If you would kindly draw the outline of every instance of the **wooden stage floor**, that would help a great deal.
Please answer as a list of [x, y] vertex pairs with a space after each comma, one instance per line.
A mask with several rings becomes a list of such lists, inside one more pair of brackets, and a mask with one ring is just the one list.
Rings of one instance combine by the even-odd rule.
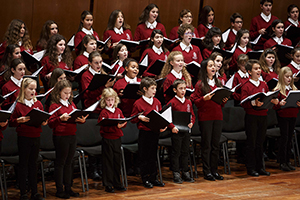
[[[100, 199], [130, 199], [134, 200], [161, 199], [235, 199], [291, 199], [300, 199], [300, 170], [299, 166], [294, 172], [284, 172], [278, 169], [278, 165], [275, 160], [266, 162], [267, 171], [271, 172], [271, 176], [249, 177], [246, 173], [245, 165], [236, 163], [236, 160], [231, 159], [231, 175], [223, 174], [225, 178], [223, 181], [207, 181], [203, 179], [202, 169], [200, 165], [198, 165], [198, 172], [199, 176], [194, 183], [190, 183], [176, 184], [172, 182], [172, 174], [169, 169], [169, 167], [163, 167], [163, 179], [165, 183], [165, 187], [156, 187], [152, 189], [147, 189], [142, 186], [141, 181], [139, 177], [129, 176], [128, 179], [129, 186], [126, 192], [107, 193], [105, 192], [101, 182], [96, 182], [90, 179], [89, 180], [89, 185], [90, 191], [83, 193], [81, 189], [80, 179], [78, 176], [74, 181], [73, 191], [80, 192], [80, 197], [71, 199], [93, 200]], [[48, 200], [56, 199], [55, 194], [55, 185], [53, 181], [46, 181], [47, 195]], [[9, 195], [9, 199], [19, 199], [19, 191], [12, 186], [8, 187]], [[223, 167], [219, 167], [219, 172], [223, 173]], [[42, 194], [40, 181], [39, 185], [39, 189]]]

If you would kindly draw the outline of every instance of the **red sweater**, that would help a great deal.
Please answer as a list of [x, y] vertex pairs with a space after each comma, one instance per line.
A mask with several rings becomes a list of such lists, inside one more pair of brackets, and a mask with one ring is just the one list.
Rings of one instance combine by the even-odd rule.
[[88, 64], [88, 57], [86, 57], [86, 56], [82, 54], [78, 56], [74, 61], [74, 70], [78, 69], [83, 66], [83, 65]]
[[[79, 54], [79, 50], [76, 48], [80, 43], [83, 39], [86, 34], [82, 31], [78, 31], [80, 32], [77, 32], [74, 39], [75, 51], [77, 55]], [[98, 34], [94, 29], [93, 32], [93, 36], [97, 39], [95, 40], [100, 40]]]
[[248, 49], [247, 47], [246, 52], [244, 52], [238, 47], [237, 47], [232, 57], [231, 61], [229, 65], [229, 69], [235, 72], [239, 71], [238, 70], [237, 63], [237, 59], [240, 54], [246, 54], [251, 51], [252, 51], [249, 47]]
[[11, 95], [3, 102], [2, 107], [12, 104], [17, 98], [19, 93], [19, 89], [20, 89], [10, 78], [9, 81], [6, 82], [2, 88], [2, 96], [3, 96], [11, 92], [12, 92], [17, 89], [17, 91], [13, 94]]
[[[222, 106], [218, 104], [211, 100], [209, 100], [205, 101], [203, 97], [205, 97], [204, 96], [201, 89], [202, 85], [201, 80], [199, 80], [196, 84], [195, 88], [195, 92], [191, 95], [191, 100], [196, 106], [198, 110], [198, 120], [201, 121], [221, 120], [223, 120]], [[213, 87], [210, 86], [211, 90], [213, 90], [218, 87], [216, 85]]]
[[[259, 86], [257, 87], [252, 83], [248, 80], [242, 87], [241, 90], [241, 100], [242, 100], [251, 95], [261, 92], [268, 92], [269, 90], [267, 84], [261, 80]], [[246, 113], [251, 115], [266, 116], [267, 114], [267, 109], [259, 110], [254, 110], [253, 106], [251, 105], [251, 101], [246, 101], [241, 105], [244, 109]]]
[[269, 82], [270, 80], [274, 78], [278, 79], [278, 74], [277, 74], [274, 72], [269, 72], [269, 73], [262, 71], [261, 74], [262, 77], [265, 82]]
[[66, 123], [61, 121], [60, 116], [65, 113], [69, 113], [77, 107], [75, 105], [72, 101], [72, 104], [67, 107], [60, 103], [59, 104], [55, 103], [51, 104], [49, 109], [49, 113], [50, 112], [56, 109], [61, 106], [61, 108], [50, 117], [48, 121], [48, 124], [51, 129], [53, 129], [53, 135], [57, 136], [61, 136], [76, 135], [76, 129], [77, 131], [76, 124], [77, 123]]
[[176, 46], [172, 51], [178, 51], [182, 52], [184, 59], [185, 63], [189, 63], [193, 61], [195, 61], [199, 63], [201, 63], [203, 59], [199, 48], [197, 46], [193, 45], [192, 44], [193, 49], [190, 49], [190, 51], [188, 53], [181, 48], [180, 45]]
[[291, 63], [287, 65], [292, 71], [293, 75], [294, 74], [296, 73], [300, 70], [296, 69]]
[[[280, 117], [289, 118], [297, 118], [298, 113], [299, 111], [299, 107], [295, 108], [285, 108], [281, 109], [281, 107], [279, 103], [278, 104], [273, 107], [277, 112]], [[289, 92], [289, 90], [286, 90], [286, 95], [284, 95], [280, 92], [279, 91], [278, 98], [279, 102], [283, 99], [285, 99], [287, 96]]]
[[72, 66], [68, 67], [63, 61], [59, 62], [59, 66], [55, 66], [50, 62], [49, 57], [50, 56], [45, 56], [41, 61], [41, 65], [45, 67], [41, 70], [40, 74], [41, 78], [41, 79], [45, 79], [44, 78], [48, 73], [52, 72], [55, 68], [59, 68], [67, 70], [72, 70]]
[[[265, 42], [264, 45], [264, 49], [270, 48], [277, 44], [277, 42], [272, 38], [271, 38]], [[287, 38], [283, 38], [283, 42], [281, 44], [283, 45], [292, 46], [292, 44], [291, 40]]]
[[111, 71], [110, 74], [115, 74], [115, 73], [118, 69], [119, 68], [118, 74], [122, 74], [125, 70], [124, 66], [121, 66], [119, 69], [120, 64], [119, 66], [119, 63], [115, 65]]
[[43, 106], [41, 102], [40, 101], [36, 101], [33, 105], [32, 107], [26, 106], [25, 104], [18, 102], [17, 103], [14, 111], [12, 115], [11, 116], [9, 124], [13, 127], [17, 127], [16, 130], [16, 131], [18, 134], [18, 136], [31, 137], [40, 137], [40, 132], [41, 134], [42, 130], [41, 126], [37, 127], [25, 125], [24, 123], [17, 123], [17, 118], [26, 116], [30, 111], [34, 108], [41, 110], [43, 110]]
[[209, 57], [211, 54], [213, 50], [210, 50], [206, 48], [204, 48], [202, 52], [202, 56], [204, 60], [205, 59], [209, 58]]
[[[137, 99], [133, 99], [119, 98], [121, 99], [121, 103], [118, 106], [122, 111], [125, 117], [130, 117], [132, 111], [133, 105], [136, 100]], [[119, 79], [114, 85], [113, 88], [117, 93], [118, 95], [120, 92], [120, 90], [124, 90], [128, 82], [126, 82], [125, 78], [121, 78], [123, 79]], [[140, 82], [141, 82], [141, 79], [137, 78], [137, 81]]]
[[[198, 33], [200, 38], [205, 37], [205, 36], [207, 33], [209, 29], [208, 27], [202, 24], [199, 24], [198, 29], [197, 27]], [[214, 25], [211, 27], [216, 27]]]
[[[149, 103], [147, 103], [142, 97], [139, 99], [135, 101], [137, 102], [134, 103], [132, 111], [131, 116], [133, 116], [141, 112], [145, 112], [142, 114], [145, 116], [153, 110], [160, 111], [162, 107], [160, 101], [154, 97], [153, 98], [153, 102], [151, 106]], [[132, 118], [132, 123], [137, 123], [138, 129], [148, 131], [152, 131], [142, 123], [141, 122], [138, 118], [134, 118], [133, 120]]]
[[[173, 28], [172, 29], [169, 35], [169, 39], [174, 40], [179, 38], [178, 33], [177, 33], [180, 26], [177, 26]], [[199, 34], [196, 28], [194, 28], [194, 37], [199, 38]]]
[[225, 72], [223, 75], [224, 76], [220, 76], [217, 78], [221, 81], [222, 85], [225, 85], [227, 81], [227, 77]]
[[239, 85], [237, 89], [236, 87], [236, 91], [238, 92], [235, 92], [232, 94], [232, 96], [236, 101], [241, 101], [241, 96], [240, 91], [238, 91], [238, 88], [241, 88], [245, 82], [246, 83], [249, 79], [250, 78], [241, 78], [240, 74], [238, 72], [234, 74], [233, 82], [232, 87], [233, 89], [236, 85], [240, 84], [240, 87]]
[[[148, 27], [144, 24], [146, 23], [143, 23], [138, 25], [135, 31], [134, 37], [134, 41], [138, 41], [143, 40], [150, 38], [151, 34], [152, 33], [154, 29], [146, 28]], [[165, 38], [166, 37], [167, 37], [164, 25], [160, 23], [157, 23], [157, 25], [155, 29], [157, 29], [161, 30]]]
[[[266, 22], [261, 16], [262, 15], [255, 16], [257, 17], [252, 18], [250, 26], [250, 35], [251, 41], [255, 40], [259, 35], [259, 32], [257, 32], [263, 28], [268, 28], [272, 23], [275, 19], [279, 19], [276, 16], [272, 15], [271, 16], [271, 20], [268, 21], [270, 22]], [[266, 41], [266, 39], [262, 38], [260, 38], [260, 39], [256, 45], [255, 46], [254, 50], [263, 49], [263, 45]]]
[[228, 36], [227, 41], [225, 43], [225, 47], [223, 47], [227, 50], [230, 50], [233, 46], [235, 44], [236, 34], [233, 34], [235, 33], [231, 30], [233, 29], [231, 29]]
[[[100, 133], [103, 138], [110, 139], [117, 139], [123, 136], [123, 133], [122, 129], [121, 129], [116, 126], [100, 126]], [[100, 114], [98, 119], [98, 123], [104, 119], [112, 118], [115, 119], [115, 118], [117, 119], [124, 118], [122, 111], [119, 108], [115, 108], [115, 112], [113, 113], [110, 111], [106, 109], [103, 109]]]
[[[194, 124], [195, 122], [195, 116], [193, 111], [192, 102], [190, 100], [186, 99], [185, 100], [183, 104], [181, 101], [180, 101], [175, 97], [173, 97], [167, 104], [171, 103], [172, 108], [172, 112], [173, 111], [190, 112], [192, 116], [191, 117], [191, 123]], [[172, 122], [169, 126], [170, 129], [173, 129], [175, 127], [173, 123]]]
[[156, 54], [152, 48], [147, 48], [149, 49], [146, 49], [143, 53], [139, 62], [141, 62], [145, 55], [148, 54], [148, 66], [146, 70], [144, 71], [143, 76], [144, 77], [154, 77], [155, 75], [156, 74], [149, 73], [148, 70], [150, 67], [151, 66], [155, 63], [156, 60], [159, 60], [166, 61], [168, 56], [171, 53], [168, 51], [165, 53], [161, 53], [159, 56], [157, 53]]

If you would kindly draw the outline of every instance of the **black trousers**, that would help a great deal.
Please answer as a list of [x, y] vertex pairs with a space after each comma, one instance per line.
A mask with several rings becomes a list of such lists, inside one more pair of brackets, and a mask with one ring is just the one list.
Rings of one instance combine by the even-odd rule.
[[73, 174], [72, 165], [72, 160], [74, 156], [76, 148], [77, 143], [76, 140], [76, 135], [70, 135], [68, 136], [53, 136], [53, 141], [55, 148], [56, 157], [55, 164], [55, 180], [57, 192], [62, 192], [63, 190], [63, 185], [65, 186], [65, 190], [67, 191], [71, 190], [72, 178], [72, 172]]
[[18, 140], [19, 160], [19, 175], [18, 173], [20, 191], [21, 195], [26, 194], [27, 187], [26, 186], [26, 180], [28, 174], [29, 185], [31, 190], [31, 192], [33, 195], [37, 193], [37, 161], [39, 153], [40, 143], [40, 137], [32, 138], [30, 137], [18, 136]]
[[265, 139], [267, 126], [267, 116], [261, 116], [245, 114], [245, 129], [247, 137], [246, 144], [246, 166], [248, 171], [253, 170], [257, 170], [264, 169], [263, 154], [263, 144]]
[[219, 153], [220, 146], [219, 144], [222, 131], [222, 120], [211, 120], [209, 121], [199, 121], [199, 125], [201, 133], [201, 151], [203, 166], [203, 170], [204, 174], [212, 173], [216, 173], [218, 169], [218, 165]]
[[286, 118], [278, 116], [278, 124], [280, 128], [280, 136], [279, 143], [278, 162], [281, 163], [286, 163], [290, 161], [291, 151], [291, 147], [292, 139], [296, 122], [296, 118]]
[[103, 138], [102, 141], [102, 148], [103, 168], [103, 177], [102, 181], [104, 186], [108, 186], [112, 187], [112, 186], [116, 187], [120, 187], [121, 185], [120, 179], [121, 161], [121, 138], [115, 139], [109, 139]]
[[190, 133], [178, 132], [178, 134], [173, 134], [173, 132], [171, 138], [172, 144], [171, 163], [171, 168], [173, 172], [180, 172], [180, 170], [181, 168], [183, 172], [187, 172], [189, 170], [188, 165], [189, 148], [190, 144]]
[[141, 177], [143, 182], [149, 181], [153, 181], [157, 179], [157, 153], [158, 145], [159, 133], [156, 133], [151, 131], [139, 130], [138, 146], [139, 158], [140, 163]]

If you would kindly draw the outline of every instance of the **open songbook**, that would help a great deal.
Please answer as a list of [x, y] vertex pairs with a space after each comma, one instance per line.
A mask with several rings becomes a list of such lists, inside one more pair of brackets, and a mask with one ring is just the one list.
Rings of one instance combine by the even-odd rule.
[[285, 102], [286, 100], [286, 104], [280, 108], [289, 108], [298, 107], [297, 104], [298, 101], [300, 101], [300, 91], [298, 90], [290, 90], [287, 96]]
[[270, 91], [266, 93], [265, 92], [261, 92], [251, 95], [246, 98], [242, 100], [240, 104], [242, 104], [247, 101], [251, 101], [257, 99], [259, 99], [260, 102], [263, 102], [263, 105], [259, 107], [255, 106], [252, 107], [256, 110], [269, 109], [270, 109], [274, 106], [273, 105], [271, 102], [272, 99], [276, 99], [278, 95], [279, 91], [279, 90], [275, 91]]
[[144, 57], [139, 64], [139, 75], [142, 75], [147, 68], [149, 64], [148, 63], [148, 52]]
[[237, 44], [236, 42], [230, 51], [221, 49], [219, 48], [214, 48], [212, 52], [216, 52], [221, 53], [223, 58], [224, 58], [224, 60], [231, 58], [233, 55], [237, 46]]
[[24, 78], [33, 78], [31, 79], [37, 78], [37, 77], [41, 71], [44, 67], [43, 65], [42, 67], [41, 67], [32, 74], [30, 75], [24, 75]]
[[235, 89], [241, 84], [239, 84], [234, 87], [235, 88], [230, 89], [225, 87], [218, 87], [214, 89], [214, 90], [207, 94], [214, 94], [211, 99], [212, 101], [216, 102], [216, 103], [221, 105], [223, 103], [223, 99], [226, 98], [230, 98], [231, 94], [235, 92]]
[[105, 126], [115, 126], [122, 123], [129, 121], [139, 116], [141, 113], [140, 112], [139, 114], [132, 116], [128, 118], [109, 118], [103, 119], [96, 125]]
[[119, 43], [123, 44], [127, 47], [128, 51], [131, 51], [139, 46], [143, 46], [148, 44], [149, 43], [149, 39], [138, 41], [134, 41], [121, 39], [118, 43], [119, 45]]
[[93, 78], [90, 83], [87, 89], [88, 90], [92, 91], [96, 90], [102, 86], [106, 86], [104, 85], [108, 82], [107, 81], [111, 79], [111, 80], [115, 79], [118, 71], [116, 71], [115, 74], [111, 75], [112, 74], [102, 74], [96, 73], [93, 77]]
[[17, 99], [10, 107], [8, 110], [0, 110], [0, 122], [5, 122], [9, 119], [15, 108], [17, 103]]
[[189, 112], [173, 111], [172, 114], [172, 118], [173, 122], [172, 122], [179, 131], [179, 132], [190, 133], [190, 129], [187, 125], [191, 123], [191, 113]]
[[4, 102], [7, 98], [8, 97], [15, 93], [17, 90], [16, 88], [15, 90], [5, 95], [4, 96], [0, 95], [0, 103]]
[[40, 67], [41, 63], [40, 62], [44, 55], [46, 51], [47, 50], [43, 50], [41, 51], [40, 51], [32, 55], [26, 51], [22, 51], [21, 54], [24, 61], [26, 65], [26, 67], [28, 67], [32, 65], [33, 64], [38, 64]]
[[84, 65], [79, 68], [75, 70], [74, 71], [70, 70], [63, 69], [63, 70], [67, 77], [68, 76], [75, 76], [80, 74], [84, 72], [84, 71], [88, 66], [88, 64], [86, 64]]
[[25, 125], [38, 127], [52, 115], [56, 112], [61, 108], [61, 106], [49, 113], [42, 110], [41, 110], [34, 108], [25, 116], [30, 116], [30, 120], [24, 123]]
[[92, 105], [84, 110], [75, 109], [70, 112], [69, 115], [70, 116], [72, 117], [65, 122], [67, 123], [77, 123], [75, 122], [78, 117], [80, 117], [84, 116], [84, 117], [94, 111], [97, 107], [100, 102], [100, 100], [96, 102]]

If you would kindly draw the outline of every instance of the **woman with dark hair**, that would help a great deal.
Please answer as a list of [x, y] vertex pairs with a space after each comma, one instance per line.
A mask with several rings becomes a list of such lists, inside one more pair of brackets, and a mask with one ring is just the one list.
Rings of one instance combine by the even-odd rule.
[[222, 39], [222, 33], [220, 29], [216, 27], [211, 27], [213, 28], [209, 29], [203, 41], [203, 45], [205, 46], [205, 50], [204, 48], [202, 52], [203, 59], [207, 59], [209, 57], [215, 47], [216, 48], [223, 49], [225, 45]]
[[210, 6], [206, 5], [208, 6], [203, 7], [200, 13], [199, 21], [199, 25], [197, 29], [198, 30], [199, 36], [200, 38], [205, 37], [206, 33], [207, 35], [208, 30], [215, 26], [213, 24], [215, 18], [214, 9]]
[[[300, 28], [299, 17], [299, 7], [297, 5], [293, 4], [290, 4], [287, 9], [288, 17], [287, 21], [285, 21], [284, 25], [285, 29], [290, 26], [292, 26]], [[295, 46], [300, 40], [300, 36], [296, 38], [289, 38], [292, 42], [293, 46]]]
[[42, 28], [42, 31], [41, 31], [39, 40], [37, 41], [36, 48], [37, 51], [41, 51], [45, 49], [46, 49], [47, 45], [47, 41], [51, 38], [50, 37], [58, 33], [58, 27], [57, 23], [52, 20], [47, 20], [49, 21], [46, 21]]

